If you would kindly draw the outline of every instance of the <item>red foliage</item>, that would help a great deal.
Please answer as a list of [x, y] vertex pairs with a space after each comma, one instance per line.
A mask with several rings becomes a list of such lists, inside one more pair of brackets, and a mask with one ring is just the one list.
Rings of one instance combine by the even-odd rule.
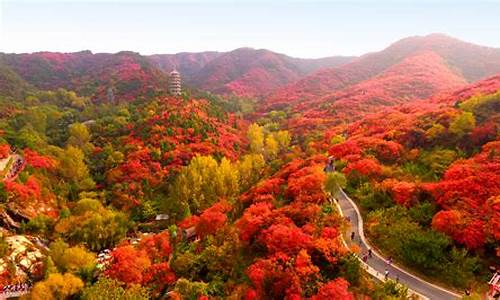
[[488, 201], [489, 213], [489, 221], [486, 227], [487, 232], [496, 240], [500, 240], [500, 196], [493, 196], [495, 197], [491, 197]]
[[156, 286], [155, 290], [162, 291], [166, 285], [172, 284], [176, 281], [176, 277], [174, 272], [171, 269], [167, 262], [162, 262], [164, 263], [159, 263], [151, 265], [150, 267], [146, 269], [143, 275], [143, 280], [145, 283], [152, 284]]
[[412, 204], [415, 197], [415, 194], [417, 190], [417, 184], [409, 182], [399, 181], [395, 179], [387, 179], [382, 182], [382, 186], [386, 189], [389, 190], [393, 198], [398, 204], [403, 205], [408, 207]]
[[471, 139], [474, 145], [479, 146], [480, 146], [495, 139], [499, 131], [499, 125], [494, 123], [495, 122], [488, 122], [486, 123], [473, 129], [471, 133]]
[[[320, 67], [333, 66], [341, 63], [350, 59], [341, 57], [325, 59], [319, 63], [310, 63], [306, 60], [294, 60], [289, 57], [266, 50], [256, 50], [248, 48], [240, 48], [216, 57], [195, 76], [195, 83], [199, 88], [222, 94], [235, 94], [241, 96], [245, 96], [252, 97], [266, 94], [290, 82], [294, 82], [307, 73], [312, 71]], [[303, 67], [307, 64], [307, 69]]]
[[8, 144], [2, 144], [4, 145], [0, 145], [0, 159], [3, 159], [8, 157], [10, 153], [10, 145]]
[[321, 167], [312, 165], [312, 166], [303, 168], [291, 174], [288, 179], [288, 187], [286, 193], [297, 201], [301, 201], [315, 203], [319, 204], [323, 203], [326, 199], [325, 195], [322, 189], [323, 184], [326, 178], [326, 176]]
[[349, 283], [345, 279], [341, 278], [337, 278], [337, 279], [330, 281], [322, 286], [316, 295], [311, 298], [313, 300], [330, 300], [334, 299], [343, 300], [350, 300], [354, 299], [353, 294], [348, 291]]
[[170, 237], [168, 231], [164, 231], [153, 235], [149, 235], [141, 239], [138, 249], [146, 251], [148, 255], [152, 262], [167, 261], [169, 257], [172, 252], [172, 248], [170, 244]]
[[[114, 54], [100, 53], [94, 54], [89, 51], [74, 53], [62, 53], [40, 52], [28, 54], [15, 54], [7, 56], [7, 64], [27, 82], [43, 90], [53, 90], [60, 88], [81, 92], [96, 99], [106, 99], [107, 89], [113, 86], [116, 100], [133, 100], [155, 92], [160, 88], [166, 86], [167, 81], [164, 73], [157, 68], [155, 64], [137, 53], [129, 52], [121, 52]], [[97, 78], [100, 85], [94, 87]]]
[[112, 263], [106, 271], [105, 274], [110, 277], [128, 284], [141, 284], [146, 281], [145, 272], [151, 265], [151, 262], [145, 250], [138, 250], [131, 246], [121, 246], [111, 252], [112, 259]]
[[204, 211], [200, 216], [199, 221], [196, 225], [196, 232], [199, 236], [203, 237], [209, 235], [215, 234], [220, 228], [224, 226], [227, 220], [226, 213], [231, 210], [231, 205], [225, 201], [220, 201]]
[[453, 210], [444, 210], [437, 213], [433, 218], [432, 223], [432, 227], [436, 230], [440, 231], [456, 239], [459, 232], [459, 228], [463, 221], [460, 212]]
[[178, 226], [183, 229], [187, 229], [193, 227], [197, 225], [200, 219], [199, 216], [194, 215], [184, 219], [178, 223]]
[[377, 159], [386, 162], [392, 162], [397, 161], [400, 157], [403, 150], [403, 146], [397, 142], [384, 140], [385, 139], [370, 137], [366, 137], [358, 139], [358, 144], [364, 149], [373, 152]]
[[486, 237], [485, 236], [485, 223], [481, 220], [471, 220], [466, 226], [463, 231], [463, 235], [461, 235], [461, 239], [457, 239], [457, 241], [463, 244], [470, 249], [475, 249], [480, 248], [484, 245]]
[[271, 299], [283, 297], [284, 295], [288, 298], [301, 293], [300, 281], [293, 271], [289, 265], [290, 257], [282, 253], [276, 253], [276, 254], [267, 259], [259, 259], [249, 267], [246, 272], [253, 284], [255, 288], [258, 299], [266, 298], [266, 296]]
[[24, 152], [24, 157], [26, 161], [26, 163], [34, 168], [41, 169], [41, 168], [46, 169], [52, 169], [55, 167], [56, 163], [55, 159], [51, 157], [38, 154], [37, 152], [30, 149], [24, 149], [23, 154]]
[[5, 181], [5, 187], [8, 192], [11, 193], [18, 199], [22, 202], [27, 202], [35, 200], [36, 201], [41, 201], [41, 187], [37, 179], [32, 175], [27, 179], [26, 184], [22, 184], [14, 181]]
[[373, 177], [380, 176], [382, 171], [382, 168], [378, 161], [372, 158], [366, 158], [356, 161], [349, 162], [347, 166], [343, 169], [343, 172], [348, 175], [355, 171], [359, 174], [370, 177]]
[[345, 157], [348, 155], [352, 155], [361, 154], [362, 151], [357, 142], [353, 141], [348, 141], [332, 146], [329, 151], [329, 154], [335, 157], [335, 159], [340, 159]]
[[240, 232], [240, 239], [243, 241], [249, 241], [262, 229], [264, 225], [269, 223], [271, 221], [272, 211], [273, 206], [269, 203], [261, 202], [252, 205], [248, 208], [244, 212], [242, 217], [237, 221], [237, 226]]
[[[444, 175], [442, 180], [437, 183], [425, 185], [425, 188], [435, 196], [437, 203], [446, 209], [459, 211], [461, 217], [458, 218], [457, 213], [441, 212], [434, 217], [433, 225], [436, 229], [446, 233], [458, 242], [463, 244], [471, 249], [475, 249], [483, 245], [487, 237], [498, 238], [497, 230], [490, 225], [498, 223], [495, 203], [492, 199], [500, 193], [500, 143], [496, 142], [491, 142], [483, 146], [483, 151], [477, 155], [467, 160], [460, 160], [451, 165]], [[458, 226], [456, 219], [460, 219]]]
[[289, 254], [296, 254], [299, 250], [310, 248], [312, 243], [312, 237], [306, 234], [299, 228], [294, 225], [292, 221], [287, 224], [272, 224], [268, 229], [263, 230], [259, 238], [262, 244], [264, 244], [270, 253], [274, 253], [281, 252]]
[[277, 213], [281, 214], [293, 220], [295, 224], [302, 225], [310, 222], [315, 223], [319, 217], [321, 211], [321, 207], [319, 205], [312, 203], [299, 201], [295, 201], [288, 205], [287, 205], [277, 210]]

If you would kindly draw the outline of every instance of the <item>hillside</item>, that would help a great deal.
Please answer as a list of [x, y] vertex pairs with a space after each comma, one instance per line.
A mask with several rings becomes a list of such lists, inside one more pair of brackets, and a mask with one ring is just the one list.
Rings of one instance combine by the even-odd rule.
[[299, 59], [261, 49], [257, 50], [249, 48], [240, 48], [221, 55], [214, 59], [206, 65], [193, 77], [192, 82], [194, 86], [217, 93], [227, 94], [232, 93], [242, 96], [253, 96], [264, 95], [272, 91], [277, 88], [297, 80], [311, 72], [323, 67], [331, 67], [340, 65], [348, 62], [353, 59], [350, 57], [333, 57], [321, 59]]
[[352, 57], [331, 57], [319, 59], [303, 59], [293, 58], [266, 50], [256, 50], [248, 48], [241, 48], [227, 53], [215, 52], [164, 54], [145, 56], [132, 52], [121, 52], [114, 54], [85, 51], [73, 53], [61, 53], [43, 52], [28, 54], [1, 54], [6, 65], [28, 83], [40, 89], [54, 89], [62, 87], [76, 91], [83, 95], [101, 100], [106, 98], [108, 88], [113, 88], [117, 99], [129, 100], [148, 94], [153, 94], [165, 89], [168, 74], [175, 66], [181, 73], [185, 84], [192, 87], [217, 93], [244, 96], [260, 96], [286, 84], [295, 81], [320, 68], [337, 66], [350, 61]]
[[173, 54], [157, 54], [148, 56], [154, 63], [158, 65], [160, 69], [167, 73], [171, 71], [175, 68], [182, 74], [182, 78], [185, 83], [189, 84], [191, 81], [194, 75], [198, 73], [206, 64], [224, 53], [212, 51], [208, 51], [204, 52], [191, 53], [185, 52]]
[[0, 58], [0, 95], [9, 97], [16, 98], [22, 97], [25, 93], [33, 88], [26, 82], [15, 72], [8, 66], [2, 61], [4, 60]]
[[[331, 131], [325, 133], [325, 141], [316, 145], [326, 148], [338, 161], [349, 182], [349, 193], [355, 196], [366, 213], [368, 232], [373, 241], [388, 253], [400, 258], [404, 264], [410, 265], [424, 273], [443, 272], [438, 277], [455, 283], [473, 277], [472, 270], [462, 280], [446, 274], [447, 270], [432, 262], [431, 256], [426, 263], [415, 259], [416, 255], [400, 254], [405, 251], [410, 251], [412, 242], [424, 243], [428, 240], [435, 244], [440, 238], [436, 231], [445, 234], [457, 243], [472, 251], [482, 248], [486, 252], [485, 257], [498, 255], [498, 251], [500, 211], [498, 206], [500, 158], [498, 154], [500, 149], [499, 139], [500, 125], [500, 80], [497, 76], [463, 87], [451, 95], [470, 95], [457, 99], [459, 103], [440, 100], [411, 103], [389, 107], [375, 114], [367, 115], [345, 127], [331, 127]], [[398, 232], [408, 232], [409, 227], [413, 228], [406, 241], [397, 237]], [[419, 239], [413, 240], [416, 233], [423, 236]], [[487, 90], [496, 85], [496, 90]]]
[[[85, 52], [67, 53], [0, 54], [0, 285], [34, 282], [29, 299], [167, 299], [305, 299], [309, 300], [410, 299], [416, 284], [391, 271], [381, 282], [367, 272], [365, 262], [383, 277], [391, 262], [422, 278], [421, 286], [441, 285], [458, 292], [467, 289], [483, 292], [500, 255], [500, 74], [495, 61], [497, 50], [471, 45], [440, 35], [404, 39], [382, 51], [368, 54], [348, 63], [352, 58], [298, 59], [269, 51], [244, 48], [225, 53], [208, 52], [145, 56], [130, 52], [111, 54]], [[174, 66], [181, 71], [188, 86], [181, 96], [164, 96], [168, 71]], [[371, 246], [360, 248], [361, 232], [350, 223], [361, 219]], [[356, 202], [346, 207], [338, 196], [341, 189]], [[477, 68], [469, 58], [473, 53], [491, 60], [487, 65], [479, 56]], [[115, 102], [106, 101], [109, 88], [114, 88]], [[360, 216], [348, 213], [357, 204]], [[229, 97], [227, 93], [251, 97]]]
[[418, 100], [426, 99], [438, 93], [446, 91], [450, 92], [466, 85], [466, 81], [448, 68], [443, 58], [433, 52], [423, 52], [407, 58], [397, 64], [392, 66], [380, 74], [370, 79], [345, 88], [322, 97], [308, 99], [295, 105], [292, 111], [298, 115], [291, 119], [289, 129], [295, 129], [295, 119], [297, 119], [299, 127], [306, 125], [309, 119], [313, 124], [319, 118], [323, 118], [322, 125], [345, 123], [358, 119], [368, 113], [374, 112], [388, 106], [407, 103]]
[[484, 47], [468, 43], [440, 34], [433, 34], [426, 36], [420, 36], [405, 38], [378, 52], [367, 54], [352, 62], [336, 68], [324, 69], [317, 72], [285, 87], [281, 88], [268, 97], [268, 108], [281, 108], [289, 105], [293, 106], [300, 102], [324, 96], [366, 80], [370, 79], [380, 74], [389, 68], [403, 61], [409, 57], [419, 54], [432, 52], [441, 57], [442, 61], [456, 76], [461, 77], [466, 81], [470, 82], [488, 77], [500, 72], [500, 49]]
[[94, 54], [89, 51], [72, 53], [64, 53], [42, 52], [27, 54], [2, 54], [5, 63], [25, 81], [40, 89], [47, 90], [61, 88], [76, 90], [79, 94], [103, 100], [106, 98], [108, 88], [113, 88], [117, 99], [131, 100], [137, 97], [152, 93], [166, 85], [166, 75], [147, 59], [139, 54], [131, 52], [122, 52], [115, 54], [98, 53]]

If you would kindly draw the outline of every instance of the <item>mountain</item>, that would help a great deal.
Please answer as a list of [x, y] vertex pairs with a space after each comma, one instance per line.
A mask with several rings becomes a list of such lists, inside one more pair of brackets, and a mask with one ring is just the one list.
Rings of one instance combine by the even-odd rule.
[[455, 76], [462, 77], [466, 82], [470, 82], [491, 76], [500, 72], [500, 49], [484, 47], [468, 43], [440, 34], [430, 34], [432, 35], [411, 37], [400, 40], [382, 51], [364, 55], [352, 62], [338, 67], [320, 70], [298, 81], [281, 88], [268, 97], [267, 102], [270, 107], [292, 106], [307, 99], [321, 97], [338, 91], [345, 88], [375, 77], [386, 70], [410, 57], [424, 53], [433, 53], [441, 58], [442, 62]]
[[258, 50], [247, 48], [243, 48], [228, 52], [213, 52], [162, 54], [143, 56], [137, 53], [125, 51], [114, 54], [85, 51], [72, 53], [41, 52], [28, 54], [0, 54], [6, 65], [23, 80], [41, 89], [65, 88], [75, 90], [83, 95], [98, 98], [105, 98], [107, 89], [112, 87], [120, 98], [131, 99], [163, 89], [166, 85], [168, 72], [175, 68], [179, 70], [186, 85], [222, 94], [235, 94], [243, 96], [256, 96], [265, 94], [290, 82], [295, 81], [320, 68], [337, 66], [350, 61], [352, 57], [331, 57], [319, 59], [303, 59], [293, 58], [266, 50]]
[[220, 55], [209, 62], [192, 78], [192, 84], [198, 88], [211, 91], [217, 93], [226, 94], [233, 93], [242, 96], [259, 96], [267, 94], [275, 89], [297, 80], [310, 73], [320, 68], [338, 66], [351, 61], [353, 57], [333, 57], [317, 59], [302, 59], [294, 58], [267, 50], [261, 49], [241, 48]]
[[3, 59], [0, 58], [0, 95], [15, 98], [23, 97], [21, 96], [27, 91], [34, 89], [16, 73], [9, 66], [4, 63]]
[[[315, 128], [324, 128], [356, 120], [364, 115], [378, 111], [386, 107], [422, 100], [438, 94], [453, 91], [467, 85], [466, 80], [449, 69], [443, 58], [433, 52], [427, 51], [408, 57], [372, 78], [321, 96], [308, 98], [296, 103], [292, 106], [291, 111], [294, 115], [289, 122], [289, 128], [297, 131]], [[275, 107], [283, 107], [288, 104], [284, 102], [274, 106]]]
[[82, 95], [100, 99], [105, 98], [108, 88], [113, 88], [116, 96], [122, 99], [130, 100], [140, 96], [153, 93], [160, 88], [166, 85], [167, 79], [165, 74], [153, 63], [145, 57], [133, 52], [120, 52], [115, 54], [101, 53], [94, 54], [88, 50], [83, 52], [69, 53], [42, 52], [27, 54], [0, 54], [7, 66], [24, 80], [37, 88], [46, 90], [51, 89], [63, 88], [76, 91]]
[[212, 51], [207, 51], [205, 52], [201, 52], [193, 53], [185, 52], [174, 54], [157, 54], [148, 56], [160, 69], [167, 73], [171, 71], [175, 68], [182, 74], [183, 81], [190, 82], [190, 79], [202, 69], [209, 62], [223, 54], [224, 53]]

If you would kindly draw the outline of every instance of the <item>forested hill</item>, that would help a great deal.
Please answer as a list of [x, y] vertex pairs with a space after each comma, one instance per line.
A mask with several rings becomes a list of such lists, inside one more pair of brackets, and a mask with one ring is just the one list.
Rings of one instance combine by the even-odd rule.
[[[349, 57], [312, 61], [297, 60], [264, 50], [239, 49], [229, 53], [205, 53], [147, 57], [126, 51], [115, 54], [69, 53], [2, 54], [0, 63], [0, 285], [16, 290], [16, 283], [33, 283], [28, 299], [165, 299], [400, 299], [409, 298], [409, 290], [390, 274], [383, 283], [366, 273], [359, 259], [369, 255], [343, 243], [352, 239], [349, 219], [342, 217], [332, 196], [342, 188], [360, 206], [368, 240], [385, 256], [428, 281], [458, 292], [468, 287], [478, 298], [485, 292], [492, 268], [498, 268], [500, 249], [500, 81], [496, 61], [498, 50], [471, 45], [441, 35], [407, 38], [378, 53], [367, 54], [351, 62]], [[194, 88], [185, 85], [180, 96], [166, 95], [166, 69], [172, 64], [190, 75]], [[301, 76], [309, 76], [287, 87], [289, 94], [279, 87]], [[326, 64], [343, 65], [321, 71], [312, 71]], [[478, 54], [477, 65], [469, 57]]]

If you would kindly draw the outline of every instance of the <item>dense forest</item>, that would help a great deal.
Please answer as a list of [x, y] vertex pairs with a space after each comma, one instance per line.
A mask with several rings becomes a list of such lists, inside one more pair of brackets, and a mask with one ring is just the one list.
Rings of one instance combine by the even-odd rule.
[[[343, 234], [350, 231], [349, 219], [342, 217], [334, 199], [341, 188], [361, 207], [367, 237], [377, 250], [407, 269], [457, 292], [466, 288], [482, 294], [500, 257], [500, 75], [500, 50], [476, 46], [438, 35], [403, 40], [382, 51], [360, 57], [302, 61], [262, 50], [240, 49], [233, 52], [148, 57], [127, 51], [115, 54], [70, 53], [0, 54], [0, 222], [0, 285], [33, 284], [28, 299], [404, 299], [411, 297], [408, 288], [394, 280], [381, 282], [369, 276], [359, 260], [360, 250], [343, 244]], [[190, 76], [181, 96], [168, 96], [166, 67], [190, 60], [185, 70]], [[487, 51], [491, 63], [473, 62], [470, 57]], [[325, 166], [333, 159], [336, 172], [325, 172]]]

